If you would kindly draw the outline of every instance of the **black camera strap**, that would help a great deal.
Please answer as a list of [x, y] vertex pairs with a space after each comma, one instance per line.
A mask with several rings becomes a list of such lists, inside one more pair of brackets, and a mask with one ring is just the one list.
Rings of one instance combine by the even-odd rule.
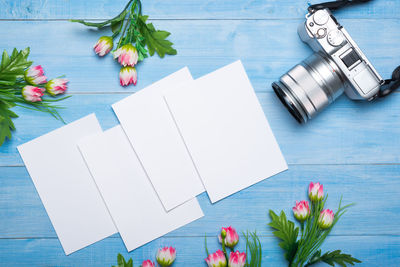
[[[311, 5], [307, 8], [309, 12], [313, 12], [320, 9], [324, 9], [327, 8], [331, 10], [337, 10], [347, 6], [350, 5], [365, 3], [370, 1], [372, 0], [336, 0], [338, 1], [334, 1], [317, 4]], [[400, 88], [400, 66], [393, 71], [392, 78], [390, 79], [385, 80], [378, 95], [379, 98], [385, 97], [397, 89]]]
[[311, 5], [309, 6], [308, 11], [313, 11], [321, 9], [327, 8], [331, 10], [337, 10], [342, 8], [348, 5], [358, 4], [365, 3], [370, 1], [372, 0], [337, 0], [339, 1], [334, 1], [317, 4]]

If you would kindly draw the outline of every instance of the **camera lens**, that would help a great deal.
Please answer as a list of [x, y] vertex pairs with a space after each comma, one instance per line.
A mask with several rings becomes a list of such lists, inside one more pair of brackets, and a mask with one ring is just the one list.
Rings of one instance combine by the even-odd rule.
[[345, 82], [343, 75], [339, 68], [331, 59], [319, 53], [316, 53], [311, 56], [293, 68], [281, 77], [279, 82], [274, 82], [272, 86], [275, 92], [281, 101], [293, 116], [299, 123], [304, 123], [315, 116], [318, 112], [331, 103], [339, 96], [343, 93]]

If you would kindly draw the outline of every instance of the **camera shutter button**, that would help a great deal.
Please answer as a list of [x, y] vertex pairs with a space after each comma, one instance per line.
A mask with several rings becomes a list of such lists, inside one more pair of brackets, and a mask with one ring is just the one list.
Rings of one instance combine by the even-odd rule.
[[327, 39], [330, 45], [331, 44], [333, 46], [339, 46], [343, 43], [344, 39], [344, 37], [341, 31], [336, 29], [331, 31], [328, 34]]
[[317, 38], [322, 39], [320, 38], [324, 38], [326, 36], [326, 32], [327, 32], [326, 28], [321, 28], [317, 30]]

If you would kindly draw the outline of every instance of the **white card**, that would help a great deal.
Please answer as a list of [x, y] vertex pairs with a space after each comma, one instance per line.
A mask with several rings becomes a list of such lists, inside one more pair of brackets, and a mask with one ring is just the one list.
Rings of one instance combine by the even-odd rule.
[[92, 114], [19, 146], [18, 149], [42, 201], [57, 234], [64, 250], [67, 255], [117, 232], [115, 226], [104, 202], [77, 146], [77, 142], [83, 137], [102, 131], [95, 115]]
[[123, 240], [128, 251], [130, 251], [193, 221], [202, 217], [203, 213], [196, 199], [190, 200], [168, 212], [166, 212], [143, 169], [134, 151], [121, 126], [117, 126], [102, 133], [96, 134], [83, 140], [79, 143], [79, 147], [83, 155], [110, 212], [116, 226]]
[[213, 203], [253, 184], [287, 169], [287, 165], [271, 130], [241, 62], [237, 61], [231, 64], [191, 82], [187, 83], [177, 90], [171, 90], [165, 94], [165, 98], [191, 155], [210, 198]]
[[136, 93], [116, 103], [112, 106], [128, 138], [139, 158], [164, 207], [168, 211], [204, 192], [204, 187], [190, 156], [167, 106], [163, 97], [163, 92], [184, 82], [191, 81], [192, 78], [188, 68], [184, 68]]

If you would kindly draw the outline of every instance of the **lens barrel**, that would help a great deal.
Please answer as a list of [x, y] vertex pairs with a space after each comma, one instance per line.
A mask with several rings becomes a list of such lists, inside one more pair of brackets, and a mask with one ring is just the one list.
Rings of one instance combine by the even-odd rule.
[[316, 53], [311, 56], [294, 67], [280, 78], [280, 82], [274, 82], [272, 86], [275, 92], [281, 101], [293, 116], [299, 123], [305, 123], [342, 94], [344, 90], [345, 80], [342, 73], [334, 61], [320, 53]]

